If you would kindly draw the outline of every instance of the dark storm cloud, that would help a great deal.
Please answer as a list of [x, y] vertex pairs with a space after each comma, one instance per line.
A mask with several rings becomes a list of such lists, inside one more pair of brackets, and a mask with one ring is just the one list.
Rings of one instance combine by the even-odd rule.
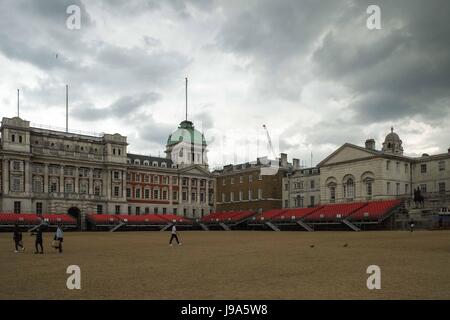
[[117, 118], [122, 119], [127, 117], [133, 114], [138, 111], [141, 106], [153, 104], [161, 99], [160, 95], [152, 92], [153, 93], [148, 93], [137, 96], [125, 96], [118, 99], [107, 107], [103, 108], [97, 108], [91, 105], [85, 106], [78, 106], [70, 113], [75, 117], [82, 120], [87, 121], [96, 121], [102, 119], [113, 118]]
[[[299, 100], [299, 95], [286, 94], [286, 88], [290, 86], [300, 90], [313, 79], [336, 83], [344, 87], [355, 97], [355, 101], [349, 103], [348, 110], [354, 113], [354, 121], [360, 123], [374, 122], [415, 116], [430, 120], [439, 118], [450, 109], [450, 43], [448, 39], [450, 28], [448, 17], [450, 13], [450, 3], [444, 0], [420, 1], [382, 1], [368, 1], [259, 1], [247, 6], [229, 19], [222, 28], [217, 38], [218, 45], [233, 54], [251, 59], [251, 67], [262, 75], [256, 79], [262, 92], [267, 92], [289, 100]], [[367, 6], [374, 3], [381, 7], [382, 30], [370, 30], [366, 28]], [[301, 74], [307, 66], [312, 67], [313, 77], [306, 76], [295, 78], [293, 74]]]

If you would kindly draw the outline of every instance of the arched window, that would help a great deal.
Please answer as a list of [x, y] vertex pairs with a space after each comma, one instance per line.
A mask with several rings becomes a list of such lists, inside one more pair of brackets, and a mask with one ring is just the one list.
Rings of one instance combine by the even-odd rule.
[[42, 193], [43, 191], [43, 181], [42, 177], [38, 176], [34, 176], [36, 177], [33, 177], [33, 185], [32, 183], [33, 192], [38, 193]]
[[158, 167], [158, 162], [157, 161], [153, 161], [152, 166], [154, 167]]
[[336, 199], [336, 184], [332, 183], [331, 182], [328, 186], [329, 191], [329, 195], [330, 203], [335, 203]]
[[166, 168], [167, 166], [166, 162], [162, 162], [161, 165], [162, 168]]
[[139, 159], [135, 159], [134, 162], [135, 165], [140, 165], [140, 160]]
[[99, 181], [95, 181], [94, 184], [94, 195], [96, 196], [100, 196], [102, 193], [102, 183]]
[[352, 178], [348, 178], [344, 185], [344, 197], [348, 199], [353, 199], [354, 197], [354, 181]]
[[146, 166], [149, 166], [149, 162], [150, 161], [146, 160], [142, 163]]
[[85, 180], [81, 180], [79, 183], [79, 193], [82, 194], [87, 194], [88, 192], [89, 186], [89, 182]]
[[368, 178], [364, 180], [365, 188], [365, 192], [366, 196], [371, 197], [373, 193], [373, 179]]

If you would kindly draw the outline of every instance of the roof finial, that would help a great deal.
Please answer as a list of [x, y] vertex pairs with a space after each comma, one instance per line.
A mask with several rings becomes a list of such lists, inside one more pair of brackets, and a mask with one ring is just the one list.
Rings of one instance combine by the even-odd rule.
[[391, 126], [391, 132], [395, 131], [394, 130], [394, 128], [395, 127]]

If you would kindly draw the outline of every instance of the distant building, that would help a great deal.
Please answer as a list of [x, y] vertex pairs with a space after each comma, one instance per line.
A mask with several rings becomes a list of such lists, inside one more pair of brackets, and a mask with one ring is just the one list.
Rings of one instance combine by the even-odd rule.
[[[156, 213], [173, 213], [189, 217], [200, 217], [212, 211], [214, 206], [214, 177], [208, 170], [206, 145], [203, 135], [194, 129], [191, 121], [186, 129], [194, 138], [193, 142], [186, 135], [181, 138], [180, 127], [168, 138], [167, 151], [168, 158], [152, 157], [127, 153], [127, 138], [119, 134], [104, 134], [98, 135], [60, 131], [31, 125], [29, 121], [15, 117], [2, 119], [0, 147], [0, 212], [31, 213], [68, 213], [78, 219], [80, 227], [85, 227], [85, 214], [90, 213], [133, 214]], [[189, 159], [181, 157], [171, 158], [173, 150], [187, 154]], [[176, 137], [178, 142], [172, 141], [171, 137]], [[198, 153], [203, 156], [198, 160]]]
[[255, 212], [263, 212], [275, 208], [282, 208], [282, 179], [290, 169], [292, 165], [288, 163], [286, 154], [281, 154], [281, 158], [276, 160], [271, 161], [266, 158], [258, 158], [256, 162], [251, 162], [235, 165], [228, 165], [219, 170], [213, 172], [216, 178], [216, 211], [230, 211], [251, 210]]
[[320, 169], [315, 167], [311, 168], [300, 168], [297, 166], [294, 167], [294, 171], [283, 178], [283, 208], [313, 207], [320, 203]]
[[[377, 150], [373, 139], [367, 139], [364, 148], [347, 142], [318, 164], [316, 169], [319, 174], [318, 179], [320, 183], [320, 203], [324, 204], [340, 202], [366, 201], [396, 198], [406, 199], [410, 206], [414, 198], [414, 190], [419, 188], [424, 198], [426, 206], [437, 208], [449, 206], [450, 202], [450, 152], [431, 156], [425, 154], [420, 157], [408, 157], [403, 154], [402, 140], [392, 128], [390, 133], [386, 137], [381, 150]], [[290, 184], [292, 192], [300, 182], [309, 178], [303, 173], [298, 171], [287, 178], [284, 184]], [[291, 193], [284, 192], [284, 201], [291, 208], [299, 205], [295, 200], [297, 195]], [[308, 206], [312, 204], [304, 201], [312, 195], [307, 194], [300, 206]]]

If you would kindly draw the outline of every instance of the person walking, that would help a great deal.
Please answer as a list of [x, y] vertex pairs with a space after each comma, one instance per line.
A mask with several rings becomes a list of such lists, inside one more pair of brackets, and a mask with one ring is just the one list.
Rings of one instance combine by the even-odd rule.
[[172, 242], [174, 238], [176, 240], [178, 245], [182, 245], [183, 244], [179, 241], [178, 237], [178, 233], [176, 227], [176, 226], [177, 225], [173, 224], [171, 232], [171, 239], [170, 237], [169, 245], [172, 246]]
[[19, 248], [20, 246], [22, 253], [25, 249], [22, 242], [22, 233], [19, 228], [17, 224], [14, 227], [13, 235], [13, 239], [15, 244], [15, 253], [19, 252]]
[[415, 223], [413, 219], [411, 219], [409, 223], [410, 227], [410, 232], [413, 232], [414, 231]]
[[63, 233], [62, 226], [60, 225], [58, 225], [55, 236], [55, 240], [59, 242], [59, 247], [58, 245], [59, 253], [62, 253], [63, 249], [62, 247], [63, 237]]
[[[36, 236], [35, 241], [35, 254], [39, 254], [37, 253], [43, 254], [43, 238], [42, 231], [41, 227], [38, 227], [34, 233], [33, 231], [31, 235], [35, 235]], [[38, 247], [40, 247], [40, 251], [39, 253]]]

